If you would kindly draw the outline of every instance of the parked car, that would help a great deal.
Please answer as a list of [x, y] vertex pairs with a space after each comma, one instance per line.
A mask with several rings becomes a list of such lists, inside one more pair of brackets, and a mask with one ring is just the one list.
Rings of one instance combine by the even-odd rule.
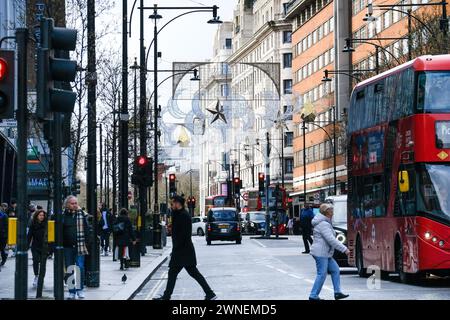
[[[338, 196], [330, 196], [326, 198], [326, 202], [332, 203], [334, 207], [334, 213], [332, 221], [334, 228], [336, 232], [336, 237], [338, 241], [347, 246], [347, 195], [342, 195]], [[342, 253], [335, 249], [334, 258], [340, 267], [349, 267], [347, 254]]]
[[229, 207], [222, 207], [218, 208], [211, 208], [208, 212], [206, 226], [206, 239], [207, 245], [211, 245], [211, 242], [216, 240], [225, 241], [236, 241], [237, 244], [241, 244], [242, 238], [240, 220], [239, 214], [235, 208]]
[[246, 214], [244, 224], [244, 229], [246, 233], [253, 234], [264, 234], [265, 230], [266, 223], [265, 219], [265, 212], [261, 211], [251, 211]]
[[194, 235], [203, 236], [205, 235], [206, 225], [206, 217], [196, 216], [194, 217], [192, 217], [192, 234]]

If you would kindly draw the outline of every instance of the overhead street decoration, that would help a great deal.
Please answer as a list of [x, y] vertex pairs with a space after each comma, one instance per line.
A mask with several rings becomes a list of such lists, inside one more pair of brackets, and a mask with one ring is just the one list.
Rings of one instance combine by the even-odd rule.
[[223, 105], [221, 107], [219, 99], [218, 101], [217, 99], [217, 103], [215, 109], [216, 110], [207, 109], [207, 111], [208, 111], [214, 115], [214, 117], [211, 123], [212, 124], [216, 121], [220, 119], [227, 124], [226, 117], [225, 117]]

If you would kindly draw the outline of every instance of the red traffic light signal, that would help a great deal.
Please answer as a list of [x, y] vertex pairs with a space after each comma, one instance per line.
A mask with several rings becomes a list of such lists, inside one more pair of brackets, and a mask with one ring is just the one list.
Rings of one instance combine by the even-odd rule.
[[176, 175], [174, 174], [170, 174], [169, 177], [170, 182], [171, 181], [175, 181], [176, 179]]
[[8, 69], [8, 65], [6, 61], [4, 59], [0, 58], [0, 81], [1, 81], [6, 78], [7, 73]]
[[138, 166], [142, 167], [146, 165], [148, 161], [146, 156], [139, 156], [136, 161], [138, 165]]
[[264, 173], [259, 173], [258, 177], [259, 181], [264, 181], [265, 176]]

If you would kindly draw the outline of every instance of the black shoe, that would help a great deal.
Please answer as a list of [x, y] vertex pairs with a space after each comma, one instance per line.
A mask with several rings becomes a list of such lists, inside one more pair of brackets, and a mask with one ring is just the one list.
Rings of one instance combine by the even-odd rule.
[[303, 251], [302, 254], [309, 254], [311, 252], [309, 251]]
[[216, 300], [217, 298], [216, 294], [213, 292], [206, 294], [204, 301], [205, 300]]
[[339, 293], [335, 293], [334, 298], [335, 296], [335, 300], [339, 300], [344, 299], [350, 296], [347, 294]]
[[315, 298], [309, 297], [309, 300], [312, 301], [321, 301], [324, 299], [319, 298]]
[[151, 299], [154, 300], [161, 300], [165, 301], [166, 300], [170, 300], [170, 297], [163, 295], [162, 296]]

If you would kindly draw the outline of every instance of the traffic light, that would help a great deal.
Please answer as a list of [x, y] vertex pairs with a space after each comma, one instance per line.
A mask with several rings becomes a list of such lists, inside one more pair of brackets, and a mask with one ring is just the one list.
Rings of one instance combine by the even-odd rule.
[[233, 181], [234, 193], [237, 198], [239, 197], [241, 192], [240, 190], [242, 187], [242, 183], [241, 179], [237, 177], [238, 178], [234, 178]]
[[71, 191], [72, 189], [72, 195], [76, 196], [76, 195], [80, 194], [80, 187], [81, 187], [80, 185], [81, 181], [79, 180], [74, 180], [72, 184]]
[[176, 185], [176, 175], [174, 174], [170, 174], [169, 177], [169, 193], [171, 198], [173, 198], [176, 194], [177, 190]]
[[258, 185], [259, 195], [262, 196], [264, 195], [265, 191], [264, 185], [265, 183], [265, 177], [264, 173], [259, 173], [258, 176]]
[[196, 205], [196, 201], [195, 197], [189, 197], [187, 200], [187, 204], [188, 208], [190, 208], [195, 209]]
[[132, 176], [132, 184], [145, 187], [149, 187], [153, 185], [153, 162], [152, 158], [142, 155], [135, 159], [133, 175]]
[[36, 115], [42, 120], [53, 120], [52, 112], [57, 112], [72, 113], [76, 99], [76, 93], [66, 89], [56, 89], [54, 81], [70, 82], [75, 80], [77, 69], [77, 63], [67, 58], [55, 58], [56, 54], [55, 50], [64, 51], [72, 51], [76, 49], [77, 31], [74, 29], [55, 27], [53, 19], [42, 18], [40, 24], [40, 43], [37, 55], [37, 104]]
[[14, 51], [8, 50], [0, 50], [0, 119], [10, 119], [14, 118], [15, 84], [14, 79], [15, 79], [14, 56]]

